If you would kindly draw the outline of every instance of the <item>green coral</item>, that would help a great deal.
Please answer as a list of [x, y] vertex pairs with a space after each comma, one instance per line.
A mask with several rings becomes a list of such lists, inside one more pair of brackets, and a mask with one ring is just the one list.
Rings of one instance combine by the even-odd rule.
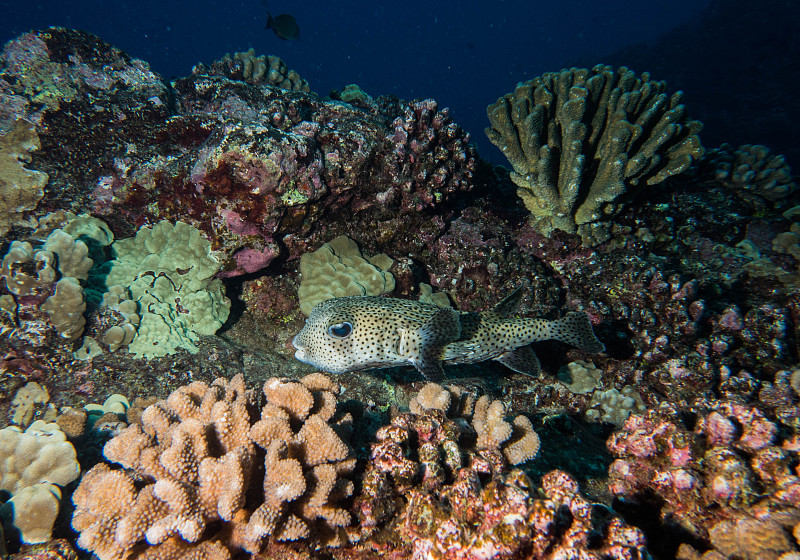
[[646, 72], [638, 77], [629, 69], [598, 65], [590, 69], [572, 69], [548, 73], [524, 83], [486, 109], [491, 125], [485, 132], [490, 140], [501, 149], [513, 167], [511, 178], [519, 188], [517, 192], [531, 213], [531, 223], [536, 230], [548, 236], [556, 229], [579, 234], [585, 245], [593, 245], [609, 240], [614, 216], [620, 212], [626, 202], [646, 185], [654, 185], [686, 169], [704, 154], [698, 136], [702, 124], [688, 119], [681, 92], [667, 96], [665, 82], [652, 80]]
[[164, 356], [175, 353], [179, 347], [196, 353], [199, 335], [213, 335], [227, 319], [230, 309], [230, 301], [225, 297], [224, 288], [220, 280], [213, 278], [221, 264], [212, 253], [210, 242], [195, 228], [185, 223], [163, 221], [151, 227], [142, 227], [135, 237], [117, 241], [112, 245], [116, 259], [107, 263], [106, 286], [128, 286], [133, 300], [138, 302], [141, 319], [136, 336], [129, 346], [129, 350], [138, 356], [148, 358]]

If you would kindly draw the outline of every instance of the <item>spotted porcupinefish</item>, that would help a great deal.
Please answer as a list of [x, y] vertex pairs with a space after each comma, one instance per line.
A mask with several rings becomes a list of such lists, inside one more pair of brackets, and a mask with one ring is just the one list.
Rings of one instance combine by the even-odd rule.
[[353, 296], [328, 299], [314, 307], [303, 328], [292, 340], [298, 360], [330, 373], [339, 373], [404, 365], [412, 365], [429, 380], [440, 380], [444, 375], [442, 364], [459, 364], [474, 363], [492, 359], [517, 372], [535, 376], [541, 372], [540, 363], [531, 346], [532, 342], [555, 339], [592, 353], [601, 352], [606, 348], [595, 336], [587, 314], [580, 312], [573, 312], [558, 320], [532, 319], [508, 317], [517, 309], [522, 293], [520, 287], [487, 312], [464, 312], [409, 300], [369, 296]]

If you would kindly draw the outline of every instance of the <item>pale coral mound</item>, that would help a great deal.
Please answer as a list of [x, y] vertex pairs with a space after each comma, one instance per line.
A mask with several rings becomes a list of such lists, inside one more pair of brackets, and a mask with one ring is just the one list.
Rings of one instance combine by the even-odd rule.
[[56, 424], [36, 420], [24, 433], [18, 427], [10, 427], [0, 430], [0, 490], [10, 492], [12, 498], [0, 507], [0, 516], [7, 518], [20, 532], [23, 541], [27, 543], [42, 543], [50, 540], [53, 525], [58, 514], [61, 494], [58, 486], [65, 486], [77, 478], [80, 472], [74, 447], [66, 439], [65, 435]]

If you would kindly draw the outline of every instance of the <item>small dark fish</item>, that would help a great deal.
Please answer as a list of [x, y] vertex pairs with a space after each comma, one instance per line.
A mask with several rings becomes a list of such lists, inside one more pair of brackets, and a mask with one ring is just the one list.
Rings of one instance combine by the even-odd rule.
[[268, 13], [268, 18], [265, 29], [272, 29], [276, 36], [284, 40], [298, 40], [300, 35], [300, 29], [294, 17], [288, 14], [282, 14], [275, 17]]

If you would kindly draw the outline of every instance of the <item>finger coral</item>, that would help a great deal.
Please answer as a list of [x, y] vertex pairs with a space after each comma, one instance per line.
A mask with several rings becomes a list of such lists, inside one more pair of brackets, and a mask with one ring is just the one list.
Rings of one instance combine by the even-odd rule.
[[729, 144], [722, 144], [719, 148], [708, 151], [701, 161], [700, 169], [715, 181], [734, 191], [737, 195], [757, 206], [779, 205], [798, 190], [798, 186], [792, 179], [792, 173], [783, 156], [772, 153], [768, 147], [760, 145], [743, 145], [735, 148]]
[[[199, 381], [178, 389], [166, 399], [148, 407], [141, 415], [141, 424], [132, 424], [105, 445], [104, 455], [123, 469], [102, 462], [86, 473], [72, 499], [77, 507], [71, 523], [80, 534], [78, 544], [104, 560], [128, 558], [133, 550], [149, 544], [142, 557], [175, 558], [190, 554], [200, 558], [228, 558], [239, 551], [258, 552], [270, 538], [283, 541], [310, 538], [333, 546], [347, 541], [342, 529], [350, 523], [350, 514], [336, 503], [353, 492], [352, 483], [344, 477], [355, 465], [343, 436], [348, 433], [349, 415], [336, 415], [335, 394], [323, 387], [336, 387], [313, 373], [305, 383], [271, 380], [265, 386], [266, 401], [259, 421], [255, 395], [245, 389], [242, 376], [208, 385]], [[264, 469], [255, 465], [263, 456]]]
[[697, 135], [701, 127], [700, 122], [687, 120], [681, 92], [667, 96], [665, 82], [652, 80], [646, 72], [638, 77], [629, 69], [598, 65], [590, 69], [574, 68], [545, 74], [518, 86], [486, 109], [491, 125], [485, 130], [489, 139], [501, 149], [513, 167], [511, 178], [518, 187], [518, 193], [531, 213], [531, 224], [546, 237], [555, 229], [580, 235], [585, 245], [594, 245], [610, 239], [610, 227], [625, 202], [647, 185], [654, 185], [686, 169], [704, 153]]
[[[657, 509], [663, 523], [680, 527], [694, 545], [717, 551], [721, 558], [777, 558], [780, 552], [798, 552], [797, 547], [776, 539], [770, 539], [774, 549], [758, 535], [790, 532], [800, 520], [800, 480], [792, 466], [797, 462], [797, 448], [789, 440], [778, 446], [779, 426], [755, 407], [728, 401], [711, 403], [699, 413], [691, 431], [673, 406], [663, 404], [657, 409], [629, 417], [622, 428], [608, 440], [607, 447], [617, 458], [609, 468], [609, 489], [614, 496], [639, 501], [642, 507]], [[680, 558], [701, 558], [686, 542], [681, 548]]]

